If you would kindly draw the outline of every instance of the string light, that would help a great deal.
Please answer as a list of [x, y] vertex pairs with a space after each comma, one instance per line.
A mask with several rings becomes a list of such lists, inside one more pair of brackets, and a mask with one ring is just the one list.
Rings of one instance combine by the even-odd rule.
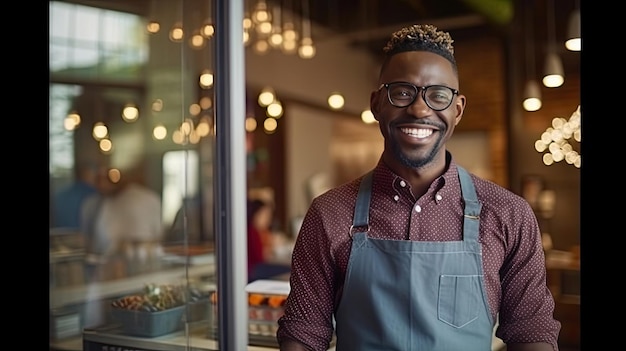
[[577, 168], [581, 168], [581, 156], [568, 141], [571, 139], [579, 143], [581, 142], [581, 116], [580, 105], [568, 120], [561, 117], [555, 117], [552, 121], [552, 126], [547, 128], [542, 134], [539, 140], [535, 141], [535, 150], [541, 153], [547, 151], [542, 157], [544, 164], [549, 165], [565, 160], [567, 164], [572, 164]]

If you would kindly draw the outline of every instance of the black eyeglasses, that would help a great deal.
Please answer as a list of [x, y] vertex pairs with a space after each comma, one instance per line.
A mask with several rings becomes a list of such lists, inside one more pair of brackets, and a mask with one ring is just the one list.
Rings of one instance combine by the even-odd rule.
[[378, 89], [387, 88], [387, 94], [389, 102], [394, 106], [402, 108], [411, 105], [416, 99], [420, 90], [422, 93], [422, 97], [429, 108], [435, 111], [441, 111], [447, 109], [452, 103], [454, 96], [459, 94], [459, 91], [443, 85], [433, 85], [421, 87], [416, 86], [410, 83], [402, 82], [394, 82], [390, 83], [383, 83]]

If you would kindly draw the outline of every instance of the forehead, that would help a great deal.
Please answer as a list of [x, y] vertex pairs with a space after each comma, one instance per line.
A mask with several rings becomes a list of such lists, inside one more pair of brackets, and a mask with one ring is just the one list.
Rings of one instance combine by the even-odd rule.
[[425, 51], [409, 51], [395, 54], [388, 59], [381, 72], [381, 82], [406, 81], [421, 85], [440, 84], [444, 84], [452, 86], [456, 86], [458, 80], [451, 62], [439, 55]]

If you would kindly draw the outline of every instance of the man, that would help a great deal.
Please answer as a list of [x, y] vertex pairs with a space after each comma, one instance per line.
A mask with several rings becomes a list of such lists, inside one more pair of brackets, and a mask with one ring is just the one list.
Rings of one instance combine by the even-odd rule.
[[560, 323], [553, 318], [554, 300], [546, 285], [545, 259], [537, 221], [527, 201], [504, 188], [470, 174], [457, 164], [445, 146], [461, 119], [467, 99], [461, 94], [451, 36], [430, 25], [414, 25], [395, 32], [384, 49], [385, 57], [379, 76], [379, 88], [371, 93], [370, 106], [384, 138], [384, 150], [376, 167], [366, 175], [333, 189], [315, 198], [306, 214], [294, 248], [290, 280], [291, 288], [277, 334], [281, 350], [326, 350], [335, 331], [337, 351], [360, 350], [486, 351], [491, 349], [493, 327], [498, 323], [496, 335], [506, 343], [508, 351], [533, 350], [556, 350]]

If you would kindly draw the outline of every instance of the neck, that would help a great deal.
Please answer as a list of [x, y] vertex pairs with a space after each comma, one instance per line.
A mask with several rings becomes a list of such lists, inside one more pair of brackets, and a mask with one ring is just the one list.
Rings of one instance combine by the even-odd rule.
[[382, 156], [382, 161], [395, 173], [405, 180], [410, 184], [413, 195], [418, 198], [425, 194], [433, 181], [444, 173], [448, 168], [451, 159], [447, 151], [439, 154], [434, 160], [423, 167], [415, 168], [407, 167], [397, 161], [394, 156], [389, 153], [384, 152]]

